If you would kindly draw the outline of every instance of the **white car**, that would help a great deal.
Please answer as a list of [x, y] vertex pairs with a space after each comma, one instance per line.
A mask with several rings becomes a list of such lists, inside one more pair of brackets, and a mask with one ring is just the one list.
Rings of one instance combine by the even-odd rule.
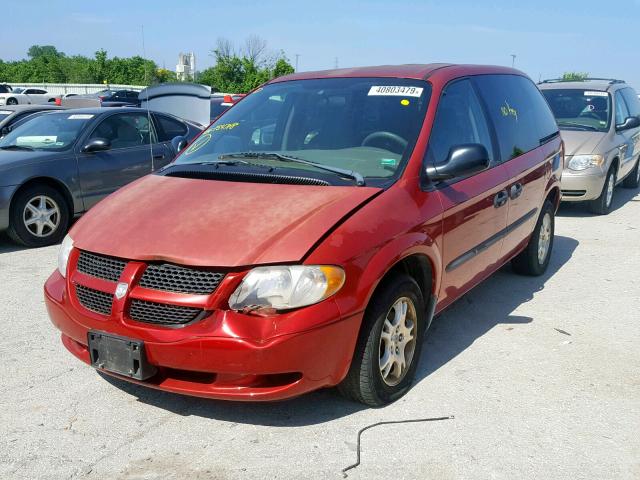
[[0, 105], [36, 104], [40, 104], [53, 103], [60, 95], [49, 94], [46, 90], [35, 88], [22, 88], [18, 87], [7, 93], [0, 93]]

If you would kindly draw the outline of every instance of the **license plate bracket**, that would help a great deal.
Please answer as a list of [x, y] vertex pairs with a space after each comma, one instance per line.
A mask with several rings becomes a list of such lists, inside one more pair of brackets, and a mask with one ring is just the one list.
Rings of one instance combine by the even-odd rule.
[[143, 341], [128, 338], [104, 333], [97, 331], [90, 331], [88, 334], [88, 346], [90, 354], [91, 364], [93, 367], [124, 376], [139, 380], [144, 380], [153, 376], [157, 371], [156, 367], [150, 364], [147, 360]]

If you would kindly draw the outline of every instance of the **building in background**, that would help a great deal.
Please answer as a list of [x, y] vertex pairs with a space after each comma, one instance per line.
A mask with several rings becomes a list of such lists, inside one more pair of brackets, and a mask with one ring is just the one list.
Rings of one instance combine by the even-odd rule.
[[196, 64], [195, 56], [193, 52], [187, 54], [180, 52], [178, 58], [178, 62], [176, 66], [176, 76], [179, 81], [184, 81], [195, 80]]

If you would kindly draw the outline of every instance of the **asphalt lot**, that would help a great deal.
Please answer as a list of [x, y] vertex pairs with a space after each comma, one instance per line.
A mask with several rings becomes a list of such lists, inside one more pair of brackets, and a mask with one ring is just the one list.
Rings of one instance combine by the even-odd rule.
[[341, 470], [355, 461], [357, 431], [374, 422], [454, 415], [455, 419], [437, 422], [377, 426], [362, 435], [362, 464], [349, 472], [349, 478], [492, 479], [640, 479], [640, 314], [637, 307], [640, 294], [640, 192], [616, 189], [615, 210], [607, 217], [594, 217], [577, 206], [563, 206], [557, 219], [555, 246], [548, 274], [541, 278], [516, 277], [507, 266], [435, 320], [421, 360], [416, 385], [406, 397], [384, 409], [372, 410], [344, 400], [332, 390], [313, 393], [292, 401], [270, 404], [241, 404], [180, 397], [102, 377], [67, 353], [45, 312], [41, 287], [56, 263], [57, 246], [30, 251], [19, 248], [0, 237], [0, 406], [0, 479], [120, 478], [124, 479], [342, 478]]

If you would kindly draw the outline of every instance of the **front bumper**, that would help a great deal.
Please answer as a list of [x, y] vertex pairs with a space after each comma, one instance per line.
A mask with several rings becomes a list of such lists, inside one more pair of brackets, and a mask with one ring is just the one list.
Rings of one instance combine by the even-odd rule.
[[[259, 318], [228, 311], [214, 311], [210, 317], [195, 324], [176, 329], [162, 328], [139, 323], [135, 325], [116, 319], [97, 319], [80, 311], [73, 304], [67, 293], [65, 280], [56, 270], [45, 284], [45, 301], [51, 321], [62, 333], [62, 342], [69, 351], [84, 362], [90, 364], [86, 333], [93, 329], [144, 341], [148, 361], [159, 369], [154, 377], [142, 382], [114, 375], [125, 380], [166, 391], [209, 398], [233, 400], [281, 400], [323, 387], [336, 385], [343, 379], [349, 368], [362, 317], [361, 313], [342, 319], [334, 301], [330, 300], [306, 308], [272, 317]], [[264, 338], [241, 338], [233, 333], [235, 323], [261, 322], [266, 324], [296, 322], [309, 315], [326, 320], [307, 330]]]
[[599, 168], [596, 172], [584, 173], [580, 173], [565, 169], [562, 174], [561, 183], [562, 201], [574, 202], [579, 201], [586, 201], [596, 199], [601, 195], [606, 177], [607, 171], [601, 171]]

